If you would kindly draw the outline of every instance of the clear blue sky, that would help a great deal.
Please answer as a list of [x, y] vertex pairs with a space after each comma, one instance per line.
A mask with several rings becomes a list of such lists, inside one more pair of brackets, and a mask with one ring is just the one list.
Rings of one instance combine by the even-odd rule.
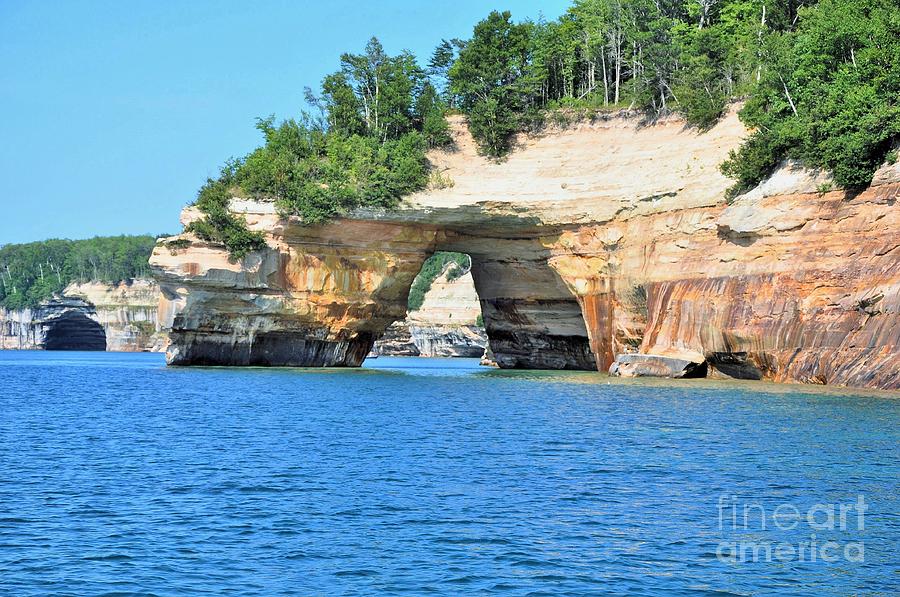
[[339, 53], [361, 51], [368, 37], [377, 35], [391, 54], [409, 48], [424, 62], [440, 38], [469, 37], [474, 24], [494, 8], [511, 10], [515, 19], [559, 16], [568, 4], [567, 0], [509, 0], [502, 4], [472, 0], [433, 2], [407, 0], [307, 2], [300, 1], [130, 0], [44, 2], [21, 0], [0, 0], [0, 244], [56, 237], [79, 238], [109, 234], [178, 232], [178, 214], [207, 176], [215, 174], [226, 157], [243, 155], [260, 142], [253, 124], [256, 116], [295, 117], [303, 107], [303, 86], [317, 87], [323, 76], [337, 68]]

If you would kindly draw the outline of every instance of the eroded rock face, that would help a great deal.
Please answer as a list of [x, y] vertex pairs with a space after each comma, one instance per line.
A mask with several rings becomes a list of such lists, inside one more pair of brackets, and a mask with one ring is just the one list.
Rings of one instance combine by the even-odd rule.
[[0, 336], [0, 345], [6, 349], [33, 350], [62, 350], [101, 351], [106, 350], [107, 344], [105, 333], [93, 305], [79, 298], [63, 297], [45, 301], [38, 308], [18, 311], [0, 311], [0, 322], [3, 332]]
[[[900, 224], [895, 203], [900, 190], [899, 181], [872, 187], [854, 196], [841, 191], [760, 197], [741, 197], [731, 206], [705, 210], [704, 218], [685, 231], [648, 220], [638, 224], [657, 228], [654, 245], [623, 246], [615, 257], [623, 271], [637, 273], [613, 281], [642, 287], [647, 299], [640, 352], [656, 354], [695, 354], [707, 359], [714, 374], [742, 378], [887, 388], [900, 386], [900, 255]], [[751, 221], [734, 222], [736, 211], [752, 214]], [[673, 263], [678, 274], [666, 274], [664, 263]], [[740, 235], [732, 234], [736, 225], [745, 227]], [[782, 225], [789, 218], [790, 229]]]
[[130, 352], [164, 350], [166, 336], [161, 330], [163, 323], [157, 319], [161, 312], [159, 286], [152, 280], [138, 279], [117, 284], [95, 282], [78, 284], [74, 283], [65, 288], [61, 296], [46, 302], [37, 308], [14, 311], [0, 310], [0, 349], [99, 350]]
[[271, 246], [234, 263], [222, 249], [195, 240], [189, 248], [169, 248], [162, 242], [150, 259], [165, 297], [174, 313], [167, 359], [170, 364], [318, 366], [359, 366], [371, 349], [375, 340], [392, 322], [405, 317], [408, 289], [425, 259], [433, 252], [435, 230], [413, 225], [344, 220], [322, 227], [302, 227], [299, 223], [281, 220], [273, 213], [247, 214], [252, 227], [268, 232]]
[[183, 235], [192, 245], [178, 249], [158, 246], [151, 262], [175, 316], [169, 360], [174, 363], [355, 365], [390, 324], [404, 317], [407, 289], [425, 258], [435, 250], [463, 251], [472, 257], [472, 273], [493, 355], [500, 366], [607, 370], [620, 353], [640, 353], [707, 363], [710, 375], [887, 388], [900, 387], [900, 223], [895, 205], [900, 189], [900, 172], [893, 166], [879, 172], [869, 189], [855, 195], [828, 189], [828, 180], [789, 163], [759, 188], [727, 205], [723, 199], [730, 182], [718, 172], [719, 165], [747, 134], [733, 113], [703, 135], [673, 119], [649, 125], [621, 116], [520, 140], [518, 150], [503, 164], [478, 158], [465, 128], [454, 122], [458, 151], [432, 153], [432, 163], [454, 182], [454, 187], [418, 194], [394, 211], [363, 210], [325, 227], [305, 227], [293, 219], [280, 219], [269, 204], [238, 200], [231, 208], [246, 215], [252, 228], [266, 232], [269, 248], [231, 264], [222, 250]]
[[[116, 284], [96, 283], [70, 284], [63, 292], [64, 296], [80, 298], [94, 307], [98, 321], [103, 328], [106, 339], [108, 351], [127, 352], [163, 351], [167, 340], [162, 328], [166, 323], [166, 319], [160, 320], [160, 289], [154, 281], [145, 279], [137, 279]], [[166, 313], [162, 310], [162, 316], [166, 318]]]
[[413, 325], [409, 327], [411, 337], [418, 351], [418, 356], [429, 357], [454, 357], [479, 358], [483, 355], [487, 341], [486, 333], [480, 327], [473, 325], [464, 325], [442, 326], [429, 325], [421, 326]]
[[414, 341], [409, 327], [406, 320], [393, 322], [375, 343], [372, 350], [372, 354], [378, 356], [393, 356], [416, 357], [421, 356], [420, 350]]

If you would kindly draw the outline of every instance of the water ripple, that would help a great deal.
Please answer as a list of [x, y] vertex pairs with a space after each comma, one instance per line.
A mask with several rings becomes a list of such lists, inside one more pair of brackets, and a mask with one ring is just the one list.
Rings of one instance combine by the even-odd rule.
[[[165, 369], [159, 355], [0, 353], [0, 595], [163, 595], [485, 594], [497, 595], [900, 595], [895, 555], [900, 547], [900, 400], [817, 389], [701, 382], [612, 383], [598, 374], [483, 370], [467, 360], [380, 359], [365, 370]], [[721, 530], [716, 500], [729, 495], [768, 506], [851, 502], [861, 493], [869, 504], [865, 528], [820, 535], [820, 540], [865, 541], [865, 562], [736, 563], [723, 560], [717, 550], [722, 539], [797, 541], [804, 533], [755, 529], [735, 535]]]

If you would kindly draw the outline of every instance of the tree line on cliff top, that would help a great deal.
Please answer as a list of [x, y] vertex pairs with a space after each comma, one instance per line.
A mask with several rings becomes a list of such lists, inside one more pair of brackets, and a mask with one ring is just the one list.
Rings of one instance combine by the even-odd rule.
[[35, 307], [42, 301], [62, 292], [71, 282], [90, 282], [94, 281], [112, 283], [149, 276], [149, 258], [157, 238], [151, 235], [98, 237], [81, 240], [53, 239], [23, 244], [11, 244], [0, 247], [0, 307], [12, 310]]
[[740, 118], [755, 132], [721, 167], [735, 182], [731, 196], [753, 187], [788, 157], [831, 171], [838, 185], [850, 188], [866, 186], [878, 165], [891, 157], [892, 145], [900, 134], [900, 0], [577, 0], [559, 19], [515, 22], [509, 12], [492, 12], [475, 26], [471, 39], [442, 40], [423, 67], [409, 51], [390, 57], [374, 37], [362, 53], [341, 55], [340, 69], [323, 80], [318, 92], [307, 89], [309, 108], [299, 118], [276, 123], [272, 117], [256, 122], [265, 143], [244, 158], [228, 161], [219, 178], [207, 180], [195, 202], [207, 216], [189, 228], [203, 239], [224, 243], [235, 258], [263, 245], [262, 234], [247, 231], [242, 218], [227, 211], [229, 198], [236, 192], [274, 200], [282, 214], [300, 215], [306, 223], [320, 223], [358, 206], [393, 207], [403, 195], [445, 183], [439, 173], [430, 172], [425, 152], [432, 147], [453, 147], [445, 116], [451, 111], [463, 113], [482, 154], [500, 159], [509, 152], [517, 132], [539, 129], [549, 119], [560, 122], [602, 110], [632, 108], [654, 118], [676, 112], [701, 129], [712, 127], [735, 98], [747, 99]]

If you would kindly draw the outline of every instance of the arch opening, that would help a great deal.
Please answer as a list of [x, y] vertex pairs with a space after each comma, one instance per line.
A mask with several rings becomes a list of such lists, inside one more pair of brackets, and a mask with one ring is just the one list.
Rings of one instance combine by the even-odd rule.
[[456, 252], [467, 256], [474, 300], [478, 303], [489, 355], [500, 368], [598, 370], [597, 358], [591, 346], [582, 307], [578, 299], [550, 263], [548, 251], [538, 237], [498, 238], [480, 232], [447, 231], [440, 234], [435, 245], [438, 252]]
[[378, 355], [481, 358], [486, 355], [487, 339], [481, 314], [481, 307], [471, 274], [471, 258], [465, 253], [439, 251], [432, 254], [425, 260], [411, 285], [407, 299], [407, 310], [405, 319], [392, 323], [375, 346], [374, 353]]
[[82, 313], [69, 311], [44, 323], [45, 329], [45, 337], [44, 346], [45, 350], [58, 351], [106, 351], [106, 336], [104, 328], [98, 323]]

